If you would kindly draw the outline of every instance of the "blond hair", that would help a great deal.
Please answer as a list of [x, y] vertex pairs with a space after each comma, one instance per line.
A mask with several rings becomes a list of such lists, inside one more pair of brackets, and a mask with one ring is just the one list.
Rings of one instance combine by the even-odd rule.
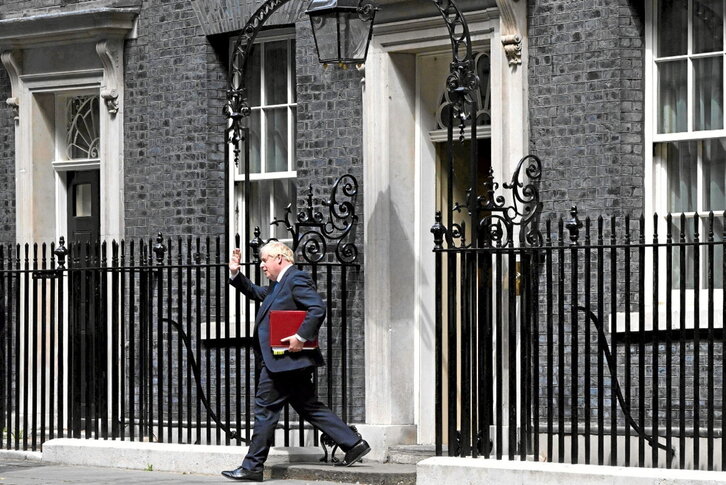
[[270, 257], [275, 257], [279, 255], [281, 256], [290, 263], [294, 265], [294, 253], [288, 246], [283, 243], [276, 240], [273, 240], [264, 245], [260, 251], [261, 255], [263, 251]]

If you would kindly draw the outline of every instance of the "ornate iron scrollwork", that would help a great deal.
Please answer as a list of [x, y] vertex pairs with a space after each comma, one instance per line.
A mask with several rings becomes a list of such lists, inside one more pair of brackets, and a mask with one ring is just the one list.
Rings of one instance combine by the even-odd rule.
[[[482, 247], [513, 245], [516, 229], [519, 228], [519, 241], [522, 246], [537, 247], [541, 246], [543, 241], [538, 225], [542, 205], [539, 199], [539, 191], [537, 187], [542, 171], [541, 161], [535, 155], [527, 155], [520, 160], [510, 182], [502, 184], [502, 188], [511, 191], [511, 204], [507, 205], [507, 198], [498, 192], [500, 185], [495, 180], [491, 169], [484, 183], [484, 193], [473, 200], [472, 189], [467, 190], [467, 202], [464, 206], [456, 202], [452, 208], [452, 212], [466, 208], [476, 225], [471, 229], [477, 231], [477, 239]], [[437, 213], [436, 222], [431, 230], [435, 238], [435, 249], [443, 249], [442, 243], [445, 238], [449, 247], [454, 247], [456, 240], [460, 240], [462, 248], [465, 244], [466, 226], [453, 223], [451, 228], [447, 228], [442, 224], [440, 213]]]
[[253, 14], [244, 27], [235, 44], [230, 66], [227, 96], [227, 102], [222, 110], [229, 122], [229, 126], [227, 130], [227, 138], [234, 148], [234, 164], [239, 165], [239, 144], [243, 139], [244, 119], [250, 115], [251, 111], [248, 101], [247, 91], [244, 85], [245, 66], [248, 58], [252, 51], [253, 43], [259, 32], [269, 18], [283, 5], [290, 0], [268, 0]]
[[[291, 222], [292, 212], [291, 203], [286, 207], [283, 219], [274, 218], [270, 225], [283, 225], [292, 238], [294, 251], [298, 252], [307, 263], [320, 263], [327, 255], [331, 244], [335, 245], [334, 255], [338, 262], [350, 264], [356, 262], [358, 257], [358, 248], [350, 237], [358, 219], [356, 212], [356, 200], [358, 192], [358, 181], [352, 174], [345, 174], [336, 181], [331, 190], [331, 195], [329, 199], [321, 201], [321, 206], [327, 208], [327, 218], [321, 211], [316, 209], [312, 185], [309, 186], [306, 197], [306, 208], [298, 212], [295, 224]], [[260, 247], [266, 242], [260, 239], [260, 230], [257, 226], [254, 231], [255, 238], [249, 243], [256, 257]]]
[[[474, 102], [479, 83], [475, 68], [469, 29], [465, 18], [453, 0], [432, 0], [446, 23], [451, 41], [453, 58], [447, 83], [447, 100], [451, 103], [454, 113], [460, 124], [460, 139], [464, 139], [465, 122], [473, 117], [471, 107]], [[243, 141], [244, 121], [251, 113], [246, 90], [244, 84], [246, 63], [251, 53], [255, 38], [271, 15], [290, 0], [267, 0], [252, 16], [244, 27], [235, 44], [229, 70], [227, 101], [222, 111], [229, 121], [227, 131], [227, 141], [233, 145], [235, 166], [239, 164], [239, 143]], [[367, 15], [375, 8], [367, 2], [363, 2], [361, 15]]]
[[460, 140], [464, 139], [465, 122], [472, 118], [472, 108], [479, 85], [479, 79], [475, 72], [474, 58], [471, 46], [470, 33], [464, 16], [452, 0], [433, 0], [444, 20], [448, 29], [452, 46], [453, 59], [450, 68], [450, 73], [446, 81], [447, 89], [447, 100], [451, 105], [454, 112], [454, 117], [459, 120], [460, 132]]

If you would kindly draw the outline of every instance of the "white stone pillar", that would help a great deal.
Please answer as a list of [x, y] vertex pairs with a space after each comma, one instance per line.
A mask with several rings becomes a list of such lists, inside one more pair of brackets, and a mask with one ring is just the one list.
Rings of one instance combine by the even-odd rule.
[[389, 445], [404, 443], [414, 443], [416, 439], [414, 420], [415, 394], [415, 370], [413, 352], [415, 344], [414, 317], [414, 243], [415, 125], [414, 121], [415, 91], [415, 56], [408, 54], [388, 54], [373, 42], [369, 50], [363, 99], [364, 127], [364, 184], [365, 212], [364, 216], [365, 303], [366, 424], [360, 428], [367, 440], [372, 441], [374, 459], [385, 459]]

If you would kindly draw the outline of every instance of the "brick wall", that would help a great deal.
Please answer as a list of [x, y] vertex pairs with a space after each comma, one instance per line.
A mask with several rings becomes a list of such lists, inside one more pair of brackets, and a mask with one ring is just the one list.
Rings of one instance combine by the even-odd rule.
[[[621, 243], [626, 232], [625, 215], [631, 215], [629, 229], [632, 242], [638, 242], [638, 218], [644, 209], [644, 118], [644, 16], [642, 3], [631, 0], [581, 0], [565, 2], [557, 0], [534, 0], [528, 4], [529, 50], [529, 89], [530, 151], [543, 159], [543, 172], [541, 190], [545, 218], [568, 218], [570, 205], [578, 205], [580, 219], [591, 216], [593, 243], [597, 216], [605, 217], [606, 244], [610, 236], [610, 217], [617, 217], [616, 228]], [[632, 385], [629, 404], [637, 421], [642, 414], [648, 427], [655, 413], [652, 398], [653, 369], [657, 367], [659, 396], [665, 396], [665, 338], [662, 332], [656, 336], [649, 335], [642, 351], [646, 364], [645, 409], [638, 407], [638, 372], [636, 367], [640, 352], [637, 333], [628, 339], [607, 333], [608, 343], [617, 338], [617, 374], [622, 386]], [[639, 311], [637, 251], [631, 250], [631, 265], [627, 274], [623, 264], [624, 251], [619, 252], [617, 275], [609, 274], [610, 254], [605, 253], [604, 302], [592, 296], [590, 307], [594, 311], [603, 306], [606, 330], [612, 312]], [[693, 334], [688, 334], [683, 351], [676, 345], [672, 346], [674, 363], [683, 356], [687, 402], [685, 417], [688, 427], [693, 423], [694, 391], [699, 389], [702, 426], [704, 401], [707, 394], [706, 376], [709, 366], [705, 344], [694, 345]], [[559, 342], [556, 328], [553, 344], [565, 346], [565, 357], [562, 363], [566, 370], [565, 386], [569, 386], [573, 369], [584, 365], [572, 361], [573, 348], [578, 345], [580, 357], [588, 346], [583, 337], [588, 324], [593, 336], [595, 329], [581, 317], [574, 325], [570, 318], [572, 290], [565, 284], [566, 303], [563, 318], [564, 342]], [[596, 393], [592, 389], [577, 403], [579, 416], [583, 417], [585, 400], [590, 399], [593, 419], [597, 410]], [[672, 417], [677, 418], [679, 369], [675, 365], [671, 373], [674, 396]], [[606, 422], [610, 419], [610, 374], [605, 368]], [[584, 268], [581, 260], [578, 272], [581, 279], [578, 286], [580, 305], [584, 300]], [[565, 390], [564, 416], [570, 416], [572, 411], [570, 391]], [[540, 313], [540, 335], [545, 335], [547, 314]], [[653, 345], [660, 345], [660, 361], [653, 363]], [[721, 364], [718, 356], [715, 365], [717, 381], [722, 378]], [[658, 412], [661, 429], [666, 415], [662, 402]], [[617, 405], [616, 413], [619, 424], [624, 425], [623, 413]], [[721, 403], [723, 393], [717, 390], [715, 397], [717, 408]], [[573, 328], [577, 328], [579, 344], [572, 343]], [[699, 366], [695, 366], [696, 347], [701, 355]], [[540, 339], [540, 355], [545, 355], [544, 339]], [[589, 347], [595, 357], [597, 349], [592, 339]], [[552, 320], [558, 325], [558, 311], [555, 307]], [[617, 296], [614, 310], [610, 298], [614, 292]], [[544, 308], [545, 296], [542, 292], [539, 307]], [[590, 281], [595, 284], [597, 273], [593, 270]], [[719, 427], [721, 413], [716, 411], [715, 418]], [[645, 293], [646, 305], [650, 305], [651, 296]], [[598, 368], [591, 366], [591, 375], [596, 375]], [[631, 282], [626, 295], [626, 277]], [[631, 323], [634, 330], [638, 328], [637, 320]], [[694, 387], [696, 373], [701, 377]], [[565, 245], [570, 244], [565, 230]], [[551, 232], [556, 233], [556, 221]], [[631, 365], [626, 370], [628, 357]], [[661, 242], [664, 236], [661, 225]]]
[[622, 215], [627, 213], [639, 215], [643, 208], [643, 43], [644, 28], [642, 14], [630, 0], [584, 0], [565, 2], [554, 0], [534, 0], [528, 4], [529, 50], [529, 85], [530, 151], [540, 157], [544, 164], [542, 191], [545, 215], [565, 216], [571, 204], [577, 204], [581, 215]]
[[[213, 45], [205, 35], [191, 3], [150, 0], [143, 3], [138, 28], [138, 39], [126, 41], [125, 52], [124, 158], [125, 236], [127, 240], [154, 237], [159, 230], [166, 236], [223, 236], [225, 221], [223, 106], [225, 100], [226, 74], [225, 39]], [[301, 197], [308, 184], [313, 184], [317, 200], [330, 197], [330, 190], [338, 176], [352, 172], [362, 184], [361, 137], [361, 74], [355, 70], [324, 69], [318, 64], [308, 20], [304, 18], [297, 22], [298, 108], [298, 192]], [[363, 333], [363, 273], [361, 269], [348, 277], [349, 384], [356, 399], [350, 405], [349, 419], [359, 422], [364, 419], [364, 404]], [[0, 183], [3, 190], [0, 200], [0, 241], [14, 241], [14, 223], [12, 159], [13, 155], [13, 129], [10, 109], [1, 104], [0, 109]], [[61, 1], [46, 2], [27, 0], [6, 2], [0, 9], [0, 17], [17, 16], [32, 9], [36, 12], [57, 11]], [[6, 73], [0, 68], [0, 100], [10, 91]], [[362, 258], [362, 225], [354, 235]], [[65, 2], [67, 9], [82, 7], [78, 2]], [[330, 306], [339, 305], [339, 293], [334, 293]], [[356, 211], [362, 215], [362, 187]], [[289, 19], [271, 19], [270, 24], [289, 23]], [[341, 401], [337, 384], [335, 401]]]
[[[127, 238], [150, 237], [160, 230], [170, 235], [214, 235], [223, 233], [223, 221], [219, 221], [218, 212], [224, 210], [224, 194], [220, 187], [223, 180], [223, 158], [220, 164], [220, 145], [213, 142], [209, 114], [210, 73], [220, 69], [215, 63], [208, 63], [210, 47], [190, 4], [183, 2], [150, 1], [146, 3], [140, 17], [138, 39], [127, 42], [126, 57], [125, 180], [125, 233]], [[218, 133], [222, 132], [224, 126], [219, 124]]]
[[[305, 19], [296, 23], [297, 44], [298, 122], [297, 156], [298, 160], [298, 208], [304, 207], [303, 197], [307, 192], [308, 185], [312, 185], [317, 203], [322, 199], [328, 199], [332, 188], [337, 178], [347, 173], [355, 176], [359, 184], [356, 210], [361, 220], [363, 213], [363, 191], [361, 86], [362, 74], [355, 69], [344, 70], [331, 66], [324, 68], [318, 61], [309, 22]], [[364, 270], [348, 272], [348, 351], [349, 365], [348, 384], [351, 390], [350, 395], [357, 398], [350, 403], [351, 422], [364, 422], [364, 305], [363, 292]], [[353, 238], [359, 251], [359, 262], [363, 264], [363, 227], [361, 223], [354, 229]]]

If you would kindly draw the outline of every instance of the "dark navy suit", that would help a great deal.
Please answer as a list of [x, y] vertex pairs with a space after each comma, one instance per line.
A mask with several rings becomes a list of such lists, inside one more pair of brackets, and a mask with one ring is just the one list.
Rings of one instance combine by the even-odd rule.
[[320, 350], [306, 350], [294, 353], [287, 352], [280, 356], [273, 355], [269, 343], [269, 316], [271, 310], [304, 310], [309, 312], [296, 333], [306, 340], [315, 339], [326, 315], [326, 307], [309, 275], [291, 265], [285, 272], [281, 280], [265, 287], [255, 285], [240, 272], [229, 282], [250, 299], [262, 302], [256, 317], [253, 342], [259, 374], [255, 399], [255, 423], [248, 453], [241, 466], [246, 470], [257, 471], [262, 470], [270, 448], [280, 412], [285, 403], [289, 402], [301, 417], [328, 435], [346, 451], [361, 439], [337, 416], [316, 398], [312, 375], [316, 366], [325, 365]]

